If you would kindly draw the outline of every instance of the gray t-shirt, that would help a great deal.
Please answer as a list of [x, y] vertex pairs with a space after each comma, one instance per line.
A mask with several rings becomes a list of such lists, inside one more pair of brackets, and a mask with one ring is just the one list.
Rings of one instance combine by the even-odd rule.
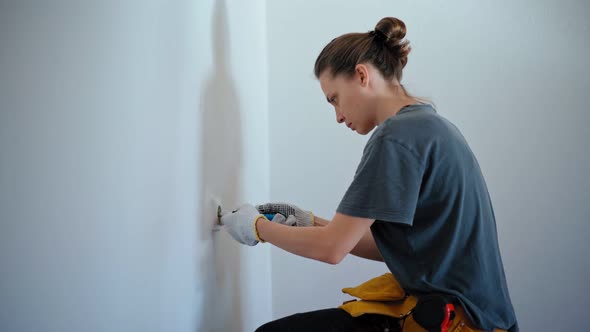
[[432, 292], [453, 295], [460, 301], [474, 323], [482, 329], [491, 331], [495, 328], [518, 331], [515, 314], [509, 295], [498, 243], [495, 218], [488, 191], [477, 160], [459, 130], [449, 121], [441, 116], [429, 105], [411, 105], [404, 108], [378, 126], [367, 143], [353, 181], [337, 209], [338, 213], [377, 220], [371, 227], [377, 246], [388, 267], [406, 291], [418, 295]]

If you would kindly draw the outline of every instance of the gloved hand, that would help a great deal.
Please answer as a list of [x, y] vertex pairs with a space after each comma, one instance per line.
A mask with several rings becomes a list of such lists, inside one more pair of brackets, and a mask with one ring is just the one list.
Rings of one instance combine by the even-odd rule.
[[296, 220], [295, 216], [292, 215], [287, 218], [281, 214], [280, 213], [276, 213], [271, 221], [274, 222], [285, 225], [290, 226], [296, 226]]
[[260, 239], [257, 235], [256, 226], [256, 221], [258, 218], [262, 218], [266, 219], [254, 206], [247, 204], [241, 206], [235, 211], [231, 213], [228, 213], [220, 217], [220, 221], [230, 235], [237, 241], [243, 244], [251, 246], [257, 245]]
[[314, 216], [312, 212], [303, 210], [294, 205], [286, 203], [276, 202], [278, 203], [268, 203], [261, 205], [257, 205], [256, 208], [260, 213], [273, 214], [281, 215], [287, 218], [286, 220], [286, 224], [292, 224], [294, 217], [296, 226], [302, 227], [303, 226], [314, 226]]

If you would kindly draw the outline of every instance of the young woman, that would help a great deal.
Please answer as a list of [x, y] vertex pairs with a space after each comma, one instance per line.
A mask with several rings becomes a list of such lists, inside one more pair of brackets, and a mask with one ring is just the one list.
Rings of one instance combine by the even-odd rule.
[[[367, 33], [351, 33], [335, 38], [322, 51], [315, 62], [315, 73], [328, 102], [334, 107], [337, 121], [362, 135], [374, 131], [367, 144], [352, 183], [345, 194], [332, 220], [328, 221], [290, 204], [270, 203], [258, 206], [246, 205], [220, 218], [228, 231], [237, 241], [249, 245], [266, 242], [298, 255], [336, 265], [349, 253], [369, 259], [384, 261], [405, 292], [421, 297], [431, 294], [442, 294], [466, 315], [465, 322], [453, 325], [452, 329], [494, 331], [503, 330], [518, 331], [514, 310], [509, 295], [499, 249], [494, 213], [486, 185], [477, 161], [464, 138], [456, 127], [433, 108], [408, 94], [400, 83], [410, 50], [409, 43], [405, 40], [406, 28], [401, 20], [389, 16], [379, 21], [374, 30]], [[401, 331], [403, 320], [386, 315], [368, 313], [355, 318], [343, 309], [335, 308], [293, 315], [264, 325], [257, 331]], [[265, 218], [264, 213], [277, 214], [271, 222]]]

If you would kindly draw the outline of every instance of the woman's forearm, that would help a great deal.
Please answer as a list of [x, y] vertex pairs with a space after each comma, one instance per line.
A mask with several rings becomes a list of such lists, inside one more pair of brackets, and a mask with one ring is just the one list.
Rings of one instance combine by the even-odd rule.
[[[328, 239], [323, 238], [326, 232], [315, 232], [331, 223], [327, 220], [314, 215], [314, 227], [290, 227], [292, 229], [302, 230], [307, 228], [310, 231], [302, 231], [309, 233], [304, 240], [295, 236], [289, 236], [289, 227], [285, 229], [278, 227], [275, 229], [270, 230], [261, 224], [262, 219], [258, 223], [258, 228], [259, 234], [262, 239], [294, 254], [328, 263], [333, 263], [333, 253], [329, 250], [335, 247]], [[350, 253], [358, 257], [369, 259], [382, 262], [383, 258], [378, 250], [370, 230], [368, 230]], [[267, 239], [268, 235], [275, 240]], [[313, 241], [321, 241], [319, 244]], [[274, 232], [274, 234], [269, 234], [268, 232]], [[284, 237], [288, 238], [285, 240], [281, 239]], [[266, 229], [262, 231], [261, 227]]]
[[[294, 227], [272, 222], [262, 218], [257, 221], [256, 228], [261, 239], [289, 252], [301, 256], [320, 261], [332, 264], [336, 264], [339, 260], [335, 251], [336, 246], [324, 227]], [[316, 221], [320, 224], [325, 220], [316, 217]]]
[[314, 217], [314, 226], [318, 226], [321, 227], [325, 226], [330, 222], [322, 218], [315, 216]]
[[[370, 230], [368, 230], [363, 237], [357, 244], [354, 248], [350, 253], [358, 257], [382, 262], [383, 258], [378, 250], [374, 239]], [[330, 222], [322, 218], [315, 216], [314, 219], [314, 226], [321, 227], [325, 226]]]

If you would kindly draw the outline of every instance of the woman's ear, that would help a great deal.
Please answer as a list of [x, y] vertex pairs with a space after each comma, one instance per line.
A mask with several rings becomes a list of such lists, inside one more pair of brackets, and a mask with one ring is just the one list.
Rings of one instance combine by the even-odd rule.
[[357, 79], [357, 80], [362, 87], [364, 87], [368, 86], [369, 80], [369, 72], [368, 67], [364, 64], [357, 64], [355, 67], [355, 75]]

